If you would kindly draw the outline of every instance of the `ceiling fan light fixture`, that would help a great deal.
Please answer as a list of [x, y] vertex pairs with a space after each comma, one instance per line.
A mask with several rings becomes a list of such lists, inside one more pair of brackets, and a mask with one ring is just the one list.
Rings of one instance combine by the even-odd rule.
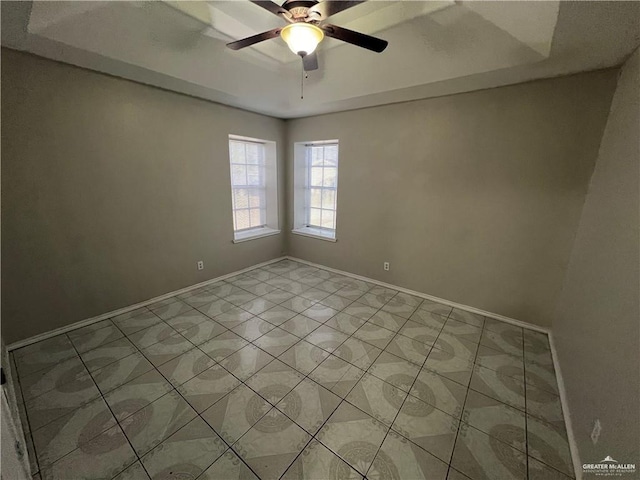
[[303, 56], [313, 53], [317, 46], [324, 37], [324, 32], [318, 27], [312, 24], [303, 22], [299, 22], [290, 24], [284, 27], [280, 34], [282, 38], [287, 44], [292, 52], [298, 55]]

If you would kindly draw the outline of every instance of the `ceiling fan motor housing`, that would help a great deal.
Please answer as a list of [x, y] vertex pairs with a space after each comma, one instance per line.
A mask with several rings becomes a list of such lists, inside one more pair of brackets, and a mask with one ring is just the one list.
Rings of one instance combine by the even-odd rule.
[[306, 21], [310, 20], [308, 10], [315, 5], [318, 4], [318, 1], [312, 0], [288, 0], [281, 6], [285, 9], [288, 10], [291, 15], [293, 20], [298, 22], [302, 21]]

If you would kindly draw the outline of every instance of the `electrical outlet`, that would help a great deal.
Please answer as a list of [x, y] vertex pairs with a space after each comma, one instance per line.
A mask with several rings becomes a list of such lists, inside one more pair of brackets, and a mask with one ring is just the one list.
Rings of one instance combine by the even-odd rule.
[[390, 270], [390, 266], [389, 262], [384, 262], [383, 264], [383, 268], [385, 271], [389, 271]]
[[594, 445], [598, 444], [597, 443], [602, 430], [601, 424], [599, 419], [595, 419], [594, 426], [590, 437]]
[[199, 270], [203, 270], [204, 268], [204, 262], [202, 261], [198, 261], [197, 264], [197, 269]]

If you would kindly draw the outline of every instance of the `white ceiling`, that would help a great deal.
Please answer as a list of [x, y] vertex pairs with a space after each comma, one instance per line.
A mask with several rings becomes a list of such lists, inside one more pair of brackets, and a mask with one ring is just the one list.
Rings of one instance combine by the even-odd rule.
[[[305, 98], [300, 98], [301, 62], [279, 38], [237, 52], [225, 48], [226, 42], [284, 25], [282, 20], [248, 1], [238, 1], [178, 2], [68, 1], [2, 2], [2, 45], [168, 89], [283, 118], [291, 118], [475, 90], [618, 65], [640, 44], [640, 2], [475, 1], [369, 1], [333, 16], [329, 22], [389, 40], [389, 47], [380, 55], [327, 37], [318, 48], [320, 67], [305, 80]], [[207, 26], [180, 10], [187, 10], [207, 20]]]

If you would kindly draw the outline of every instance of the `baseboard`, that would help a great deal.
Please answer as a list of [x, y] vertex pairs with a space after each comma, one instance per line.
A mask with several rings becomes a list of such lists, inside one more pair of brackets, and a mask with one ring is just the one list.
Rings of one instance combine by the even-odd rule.
[[555, 371], [559, 392], [568, 441], [570, 448], [575, 478], [577, 480], [582, 480], [583, 476], [582, 468], [582, 464], [580, 460], [579, 453], [570, 415], [569, 415], [567, 394], [559, 363], [553, 334], [550, 332], [548, 336], [552, 355], [552, 359]]
[[277, 258], [264, 262], [236, 271], [196, 284], [174, 291], [125, 307], [83, 320], [74, 323], [51, 331], [36, 335], [20, 341], [12, 343], [6, 347], [8, 352], [55, 336], [101, 321], [154, 303], [171, 297], [185, 293], [191, 290], [199, 288], [266, 265], [280, 261], [286, 258], [285, 255]]
[[494, 313], [427, 294], [384, 282], [378, 280], [329, 267], [311, 262], [291, 256], [286, 256], [287, 259], [319, 268], [377, 285], [443, 304], [456, 308], [488, 317], [531, 330], [537, 331], [549, 335], [550, 329], [543, 327]]

